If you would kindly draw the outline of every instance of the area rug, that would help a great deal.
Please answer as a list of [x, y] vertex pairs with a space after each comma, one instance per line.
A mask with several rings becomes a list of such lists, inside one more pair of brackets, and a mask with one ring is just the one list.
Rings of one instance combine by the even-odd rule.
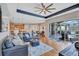
[[54, 40], [57, 42], [59, 42], [63, 40], [58, 39], [62, 37], [59, 35], [53, 35], [49, 37], [49, 39]]
[[43, 54], [52, 50], [53, 48], [50, 46], [41, 42], [40, 41], [40, 45], [35, 47], [30, 46], [28, 49], [30, 55], [33, 56], [39, 56]]

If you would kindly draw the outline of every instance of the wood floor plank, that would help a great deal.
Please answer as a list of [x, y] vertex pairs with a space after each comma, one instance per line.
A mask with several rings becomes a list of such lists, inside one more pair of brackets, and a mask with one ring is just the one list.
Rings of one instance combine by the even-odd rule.
[[[47, 37], [40, 37], [40, 41], [52, 47], [53, 48], [55, 49], [50, 50], [52, 51], [47, 52], [40, 56], [58, 56], [58, 53], [65, 48], [66, 48], [66, 47], [65, 43], [63, 46], [63, 44], [58, 44], [56, 41], [48, 39]], [[66, 42], [64, 42], [62, 42], [64, 43]], [[68, 43], [66, 43], [66, 44], [67, 44]]]

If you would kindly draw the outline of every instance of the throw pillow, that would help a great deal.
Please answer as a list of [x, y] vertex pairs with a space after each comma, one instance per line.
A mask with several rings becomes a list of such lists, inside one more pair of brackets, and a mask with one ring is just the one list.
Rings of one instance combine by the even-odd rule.
[[13, 42], [10, 40], [6, 40], [4, 43], [4, 44], [6, 48], [6, 49], [11, 48], [14, 46]]
[[30, 38], [29, 34], [25, 34], [26, 37], [29, 38]]

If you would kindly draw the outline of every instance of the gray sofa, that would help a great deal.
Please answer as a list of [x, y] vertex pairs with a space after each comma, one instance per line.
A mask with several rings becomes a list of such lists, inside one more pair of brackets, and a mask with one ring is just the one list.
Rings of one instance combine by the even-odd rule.
[[23, 45], [17, 45], [7, 49], [3, 49], [3, 44], [6, 40], [5, 37], [6, 39], [9, 33], [7, 32], [1, 32], [0, 35], [0, 56], [27, 56], [28, 54], [28, 45], [27, 44]]
[[28, 56], [28, 46], [26, 45], [18, 45], [16, 46], [15, 46], [11, 48], [7, 49], [3, 49], [2, 51], [2, 55], [5, 56]]
[[2, 56], [28, 56], [28, 44], [18, 45], [14, 45], [12, 41], [8, 40], [7, 41], [7, 37], [6, 40], [3, 41], [2, 46]]

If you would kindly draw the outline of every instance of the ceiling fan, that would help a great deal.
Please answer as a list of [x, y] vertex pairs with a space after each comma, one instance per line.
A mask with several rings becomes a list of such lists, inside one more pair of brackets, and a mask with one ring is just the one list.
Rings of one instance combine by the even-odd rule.
[[41, 3], [41, 6], [43, 7], [34, 7], [38, 10], [35, 12], [37, 12], [41, 13], [39, 14], [44, 13], [46, 16], [47, 12], [52, 13], [51, 10], [56, 10], [56, 8], [52, 8], [53, 3], [52, 3], [47, 6], [43, 3]]

